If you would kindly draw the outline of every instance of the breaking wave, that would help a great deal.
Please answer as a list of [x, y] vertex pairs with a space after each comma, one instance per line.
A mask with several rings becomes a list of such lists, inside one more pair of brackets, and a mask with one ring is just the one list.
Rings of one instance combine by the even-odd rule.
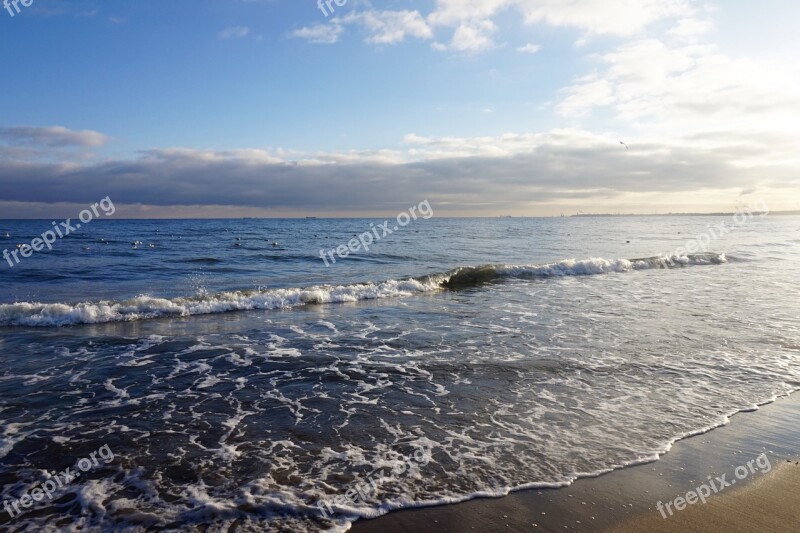
[[727, 259], [724, 254], [707, 253], [698, 255], [609, 260], [600, 258], [580, 260], [570, 259], [543, 265], [489, 265], [470, 267], [460, 267], [448, 272], [401, 280], [334, 286], [330, 285], [294, 288], [235, 291], [169, 299], [142, 295], [122, 302], [105, 301], [72, 304], [23, 302], [0, 305], [0, 326], [52, 327], [142, 320], [162, 317], [202, 315], [235, 311], [283, 309], [313, 304], [339, 303], [407, 296], [420, 293], [464, 288], [506, 278], [535, 279], [570, 276], [579, 276], [726, 263]]

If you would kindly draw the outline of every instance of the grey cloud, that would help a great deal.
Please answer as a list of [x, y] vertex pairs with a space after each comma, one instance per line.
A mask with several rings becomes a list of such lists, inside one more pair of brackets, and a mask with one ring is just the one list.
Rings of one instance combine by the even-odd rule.
[[629, 153], [601, 146], [577, 147], [544, 145], [524, 153], [502, 157], [455, 157], [400, 164], [365, 162], [326, 164], [267, 161], [188, 152], [173, 153], [149, 151], [137, 159], [113, 161], [81, 166], [41, 162], [0, 161], [0, 198], [10, 202], [91, 202], [108, 195], [118, 203], [153, 205], [226, 205], [247, 208], [303, 208], [347, 212], [361, 212], [392, 208], [423, 198], [460, 205], [510, 205], [557, 200], [607, 198], [633, 192], [689, 192], [710, 189], [745, 189], [768, 183], [783, 184], [797, 183], [796, 170], [777, 167], [746, 168], [729, 165], [746, 150], [739, 146], [711, 151], [698, 149], [635, 145]]
[[103, 146], [108, 141], [108, 137], [101, 133], [89, 130], [77, 131], [58, 126], [43, 127], [21, 126], [13, 127], [0, 127], [0, 139], [13, 146], [52, 147], [58, 148], [71, 147], [82, 147], [87, 148]]

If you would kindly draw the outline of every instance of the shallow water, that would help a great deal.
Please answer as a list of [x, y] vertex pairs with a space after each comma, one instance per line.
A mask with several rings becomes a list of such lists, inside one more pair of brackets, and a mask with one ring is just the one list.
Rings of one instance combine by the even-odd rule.
[[[115, 457], [15, 518], [0, 513], [0, 524], [12, 529], [196, 528], [292, 531], [343, 529], [357, 516], [374, 516], [392, 508], [466, 499], [479, 494], [502, 494], [518, 487], [570, 483], [575, 477], [651, 459], [680, 437], [716, 426], [737, 410], [750, 408], [800, 387], [800, 323], [798, 317], [800, 217], [753, 217], [707, 247], [708, 253], [668, 261], [656, 259], [722, 222], [733, 228], [732, 217], [633, 217], [537, 219], [418, 219], [362, 252], [326, 267], [319, 255], [370, 229], [370, 220], [98, 221], [56, 244], [56, 249], [0, 271], [0, 484], [4, 500], [14, 501], [53, 470], [62, 471], [107, 443]], [[431, 459], [389, 479], [325, 519], [319, 501], [331, 503], [376, 469], [388, 472], [423, 448]], [[7, 221], [0, 228], [13, 236], [8, 243], [27, 242], [49, 228], [49, 221]]]

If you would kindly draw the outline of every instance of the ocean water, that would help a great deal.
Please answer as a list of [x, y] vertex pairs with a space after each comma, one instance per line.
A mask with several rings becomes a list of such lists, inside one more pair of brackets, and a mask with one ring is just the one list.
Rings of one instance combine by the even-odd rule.
[[[800, 217], [749, 216], [738, 226], [730, 216], [419, 219], [361, 251], [326, 267], [319, 253], [345, 243], [383, 220], [276, 220], [96, 221], [13, 267], [0, 263], [0, 482], [2, 501], [14, 502], [68, 467], [81, 476], [14, 516], [0, 509], [0, 528], [8, 531], [161, 530], [236, 531], [345, 531], [353, 521], [399, 508], [460, 501], [482, 495], [502, 495], [519, 488], [566, 485], [578, 478], [656, 458], [679, 438], [723, 424], [734, 412], [750, 409], [800, 388]], [[50, 221], [0, 221], [0, 245], [11, 250], [50, 229]], [[84, 472], [76, 464], [105, 445], [115, 457]], [[698, 236], [708, 242], [706, 251], [673, 257], [673, 252]], [[391, 474], [356, 497], [351, 490], [375, 471]], [[426, 461], [410, 459], [422, 448]], [[732, 230], [719, 236], [719, 223]]]

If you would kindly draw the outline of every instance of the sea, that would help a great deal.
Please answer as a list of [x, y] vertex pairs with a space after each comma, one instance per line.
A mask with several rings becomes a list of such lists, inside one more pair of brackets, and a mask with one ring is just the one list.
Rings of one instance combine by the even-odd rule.
[[[356, 521], [398, 509], [452, 503], [528, 488], [567, 486], [579, 478], [658, 459], [677, 440], [725, 424], [733, 414], [771, 402], [800, 388], [800, 217], [761, 213], [705, 216], [593, 216], [544, 218], [418, 218], [401, 227], [389, 217], [390, 235], [374, 232], [384, 219], [96, 220], [15, 264], [0, 264], [0, 531], [345, 531]], [[52, 228], [52, 220], [0, 220], [0, 249], [14, 250]], [[367, 231], [378, 237], [368, 248], [322, 260], [327, 251], [339, 249]]]

